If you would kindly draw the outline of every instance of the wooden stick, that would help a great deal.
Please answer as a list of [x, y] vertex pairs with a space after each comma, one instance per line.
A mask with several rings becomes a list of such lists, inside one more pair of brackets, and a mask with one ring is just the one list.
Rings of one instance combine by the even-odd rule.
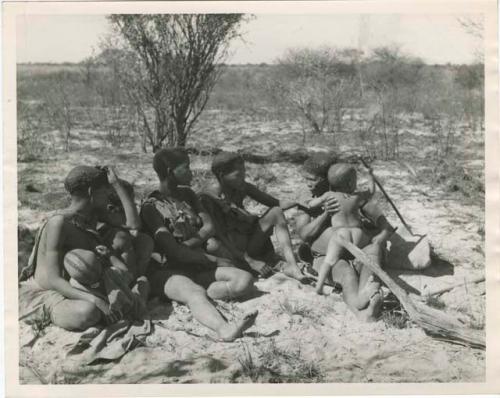
[[398, 299], [408, 314], [411, 320], [424, 329], [430, 336], [436, 336], [477, 348], [485, 349], [485, 335], [480, 331], [466, 327], [454, 317], [439, 310], [430, 307], [422, 303], [412, 301], [407, 292], [396, 283], [378, 264], [359, 248], [341, 237], [337, 236], [336, 240], [352, 254], [356, 259], [360, 261], [371, 270], [374, 274], [380, 278]]
[[428, 292], [424, 292], [423, 296], [428, 297], [441, 294], [449, 291], [455, 289], [453, 288], [459, 287], [465, 285], [479, 283], [480, 283], [486, 280], [484, 276], [481, 276], [453, 284], [446, 287], [427, 291]]
[[[406, 222], [394, 203], [389, 196], [373, 172], [371, 174], [374, 181], [387, 200], [394, 210], [402, 223], [412, 236], [414, 235], [410, 227]], [[371, 168], [362, 157], [360, 159], [363, 164], [367, 169], [371, 169]]]

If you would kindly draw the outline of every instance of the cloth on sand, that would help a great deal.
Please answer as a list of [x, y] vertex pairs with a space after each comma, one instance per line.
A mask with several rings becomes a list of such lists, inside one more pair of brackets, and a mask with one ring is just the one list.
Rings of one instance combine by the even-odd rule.
[[153, 329], [151, 320], [147, 320], [133, 321], [124, 319], [104, 328], [92, 328], [85, 332], [66, 355], [86, 365], [90, 365], [95, 364], [101, 361], [110, 361], [117, 360], [136, 347], [144, 344], [145, 338], [151, 334]]

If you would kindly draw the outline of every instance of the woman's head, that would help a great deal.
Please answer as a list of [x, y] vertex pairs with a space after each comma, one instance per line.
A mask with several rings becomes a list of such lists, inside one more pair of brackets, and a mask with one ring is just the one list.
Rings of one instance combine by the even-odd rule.
[[230, 152], [221, 152], [215, 156], [212, 162], [211, 170], [221, 184], [234, 188], [241, 188], [245, 183], [245, 166], [243, 158], [239, 154]]
[[106, 209], [111, 188], [107, 178], [107, 174], [105, 168], [100, 167], [82, 166], [77, 166], [70, 171], [65, 179], [64, 184], [66, 191], [70, 194], [73, 199], [87, 199], [93, 207], [99, 210]]
[[166, 181], [180, 185], [190, 185], [192, 178], [192, 174], [190, 168], [189, 156], [185, 150], [181, 148], [168, 148], [159, 150], [154, 156], [153, 161], [153, 167], [161, 182]]
[[354, 167], [348, 164], [344, 163], [337, 163], [330, 166], [327, 176], [328, 182], [331, 190], [340, 192], [351, 193], [355, 191], [357, 182], [357, 176], [356, 171]]
[[311, 192], [314, 197], [319, 197], [329, 189], [327, 178], [327, 174], [329, 167], [337, 160], [337, 155], [332, 152], [319, 152], [311, 155], [304, 163], [303, 168], [305, 172], [305, 177], [309, 182], [308, 184], [311, 189]]

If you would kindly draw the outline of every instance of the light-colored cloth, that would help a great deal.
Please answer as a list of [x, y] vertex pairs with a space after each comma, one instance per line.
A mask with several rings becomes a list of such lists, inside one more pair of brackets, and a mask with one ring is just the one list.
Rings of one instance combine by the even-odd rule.
[[68, 357], [72, 357], [83, 364], [88, 365], [96, 364], [101, 361], [110, 361], [117, 360], [136, 347], [144, 344], [144, 339], [152, 333], [152, 325], [151, 320], [133, 321], [123, 319], [103, 329], [93, 328], [82, 335], [78, 341], [70, 350], [67, 354]]

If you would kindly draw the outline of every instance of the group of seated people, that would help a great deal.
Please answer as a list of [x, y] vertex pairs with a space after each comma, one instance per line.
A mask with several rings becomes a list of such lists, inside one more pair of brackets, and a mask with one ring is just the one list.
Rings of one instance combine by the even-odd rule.
[[[140, 318], [145, 314], [147, 301], [152, 295], [187, 305], [195, 319], [216, 333], [220, 341], [233, 341], [255, 322], [257, 310], [230, 322], [217, 310], [213, 300], [243, 299], [253, 291], [256, 277], [265, 277], [280, 272], [303, 283], [317, 279], [316, 290], [320, 295], [324, 284], [340, 287], [346, 304], [358, 318], [367, 321], [377, 319], [383, 299], [379, 283], [368, 268], [354, 261], [335, 239], [339, 236], [356, 244], [381, 265], [387, 240], [394, 230], [372, 200], [373, 187], [367, 191], [357, 191], [357, 172], [353, 166], [328, 160], [313, 161], [309, 171], [314, 177], [313, 199], [306, 206], [292, 201], [279, 200], [246, 181], [245, 162], [238, 153], [221, 152], [214, 157], [211, 168], [215, 183], [203, 192], [195, 193], [190, 187], [193, 177], [187, 152], [180, 148], [160, 149], [154, 156], [153, 167], [159, 179], [159, 188], [146, 196], [137, 210], [132, 185], [118, 177], [113, 167], [76, 166], [66, 177], [64, 185], [71, 198], [70, 207], [55, 212], [39, 229], [30, 259], [20, 276], [19, 294], [20, 316], [24, 317], [43, 308], [49, 315], [53, 323], [68, 330], [83, 330], [102, 322], [113, 323], [123, 318]], [[296, 224], [297, 233], [303, 242], [296, 257], [284, 211], [295, 207], [299, 209]], [[243, 202], [248, 197], [266, 206], [268, 210], [262, 215], [251, 214], [244, 207]], [[277, 255], [270, 238], [273, 232], [281, 249], [283, 258]]]

